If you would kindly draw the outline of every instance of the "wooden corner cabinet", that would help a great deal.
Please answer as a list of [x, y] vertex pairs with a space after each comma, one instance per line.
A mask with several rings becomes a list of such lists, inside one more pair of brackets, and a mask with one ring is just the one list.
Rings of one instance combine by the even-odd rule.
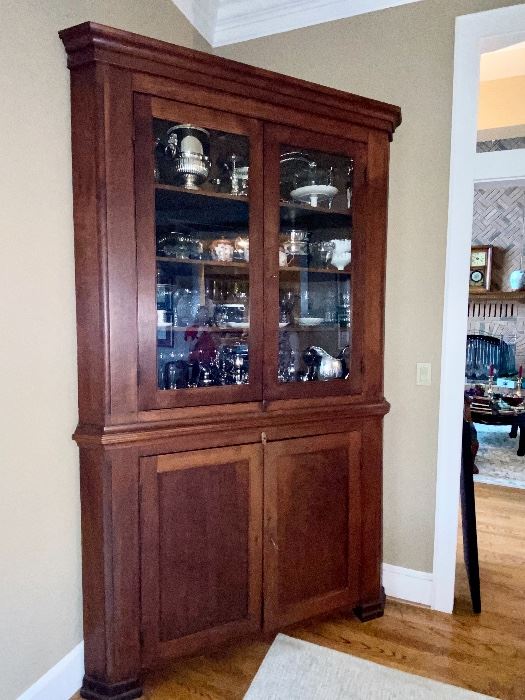
[[270, 634], [287, 625], [338, 609], [354, 610], [365, 620], [382, 614], [384, 599], [381, 583], [382, 423], [389, 406], [383, 395], [383, 324], [389, 143], [401, 116], [396, 107], [92, 23], [60, 31], [71, 71], [73, 176], [78, 343], [79, 424], [74, 436], [80, 448], [85, 652], [84, 698], [125, 700], [141, 696], [143, 672], [167, 658], [193, 654], [246, 635]]

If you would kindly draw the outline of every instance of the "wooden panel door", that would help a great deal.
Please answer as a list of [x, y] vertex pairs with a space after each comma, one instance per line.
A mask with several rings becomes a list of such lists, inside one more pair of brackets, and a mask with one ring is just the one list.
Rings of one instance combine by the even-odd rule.
[[360, 554], [359, 477], [360, 469], [361, 435], [357, 431], [352, 433], [286, 440], [268, 444], [265, 449], [264, 484], [265, 535], [264, 548], [264, 626], [267, 631], [343, 606], [356, 604], [358, 598], [358, 569]]
[[141, 581], [143, 648], [143, 661], [146, 666], [158, 657], [194, 653], [207, 645], [228, 640], [261, 629], [262, 522], [262, 445], [247, 445], [149, 457], [141, 459]]

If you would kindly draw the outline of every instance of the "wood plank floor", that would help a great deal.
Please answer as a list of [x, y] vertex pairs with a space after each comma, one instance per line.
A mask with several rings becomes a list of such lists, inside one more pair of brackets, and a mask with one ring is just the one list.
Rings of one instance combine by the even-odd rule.
[[[461, 686], [505, 700], [525, 700], [525, 491], [478, 484], [476, 488], [483, 612], [476, 616], [471, 611], [464, 568], [459, 554], [456, 612], [451, 616], [395, 601], [389, 601], [383, 618], [364, 624], [340, 614], [324, 621], [300, 626], [287, 631], [290, 635], [395, 668]], [[234, 700], [242, 698], [270, 645], [258, 642], [235, 645], [210, 654], [176, 662], [147, 676], [145, 698], [149, 700]]]

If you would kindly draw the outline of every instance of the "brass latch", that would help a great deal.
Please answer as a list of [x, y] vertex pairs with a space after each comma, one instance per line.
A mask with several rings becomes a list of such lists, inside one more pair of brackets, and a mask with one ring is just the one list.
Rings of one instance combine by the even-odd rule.
[[265, 432], [262, 432], [261, 435], [261, 441], [263, 445], [266, 445], [267, 441], [267, 437]]

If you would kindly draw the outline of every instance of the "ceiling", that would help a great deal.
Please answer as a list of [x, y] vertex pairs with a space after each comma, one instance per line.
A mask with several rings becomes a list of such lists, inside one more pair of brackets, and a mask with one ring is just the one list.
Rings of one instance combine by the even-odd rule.
[[482, 54], [480, 65], [480, 78], [481, 82], [521, 76], [525, 76], [525, 42], [521, 42], [493, 52]]
[[421, 1], [423, 0], [320, 0], [316, 2], [309, 0], [173, 0], [174, 3], [212, 47], [217, 47], [340, 19], [397, 6]]

